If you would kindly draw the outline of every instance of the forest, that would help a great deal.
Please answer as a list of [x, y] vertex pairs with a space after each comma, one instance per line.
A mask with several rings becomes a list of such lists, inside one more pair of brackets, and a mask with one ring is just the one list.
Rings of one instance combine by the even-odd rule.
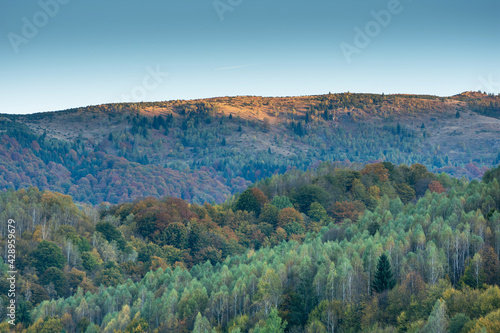
[[[264, 177], [221, 203], [196, 203], [170, 196], [150, 197], [112, 204], [104, 202], [97, 206], [77, 200], [66, 194], [30, 187], [0, 193], [0, 220], [16, 222], [16, 261], [18, 293], [15, 332], [193, 332], [197, 333], [368, 332], [500, 332], [500, 167], [487, 170], [480, 179], [470, 180], [430, 172], [422, 163], [409, 165], [380, 162], [363, 165], [324, 162], [304, 170], [294, 167], [283, 174]], [[6, 317], [9, 265], [0, 266], [1, 316]], [[3, 222], [0, 229], [0, 244], [8, 254], [8, 229]], [[13, 328], [6, 321], [0, 324], [0, 332], [8, 332]]]
[[457, 178], [480, 179], [486, 170], [500, 163], [500, 152], [494, 135], [486, 130], [466, 134], [455, 131], [444, 137], [442, 129], [460, 127], [479, 116], [498, 117], [500, 97], [474, 93], [445, 98], [433, 96], [359, 94], [343, 93], [315, 96], [280, 98], [248, 97], [231, 97], [192, 101], [175, 101], [127, 104], [111, 104], [24, 116], [0, 115], [0, 190], [36, 188], [71, 195], [75, 201], [96, 205], [105, 202], [113, 204], [129, 202], [149, 196], [157, 198], [171, 196], [201, 205], [206, 202], [220, 204], [256, 181], [296, 168], [302, 171], [317, 167], [322, 162], [342, 161], [346, 167], [359, 168], [368, 163], [388, 161], [397, 165], [419, 163], [436, 173], [444, 172]]

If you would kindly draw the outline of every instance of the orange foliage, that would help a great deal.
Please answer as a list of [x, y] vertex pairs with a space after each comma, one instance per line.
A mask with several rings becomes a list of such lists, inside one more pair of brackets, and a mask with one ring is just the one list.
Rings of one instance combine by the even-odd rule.
[[279, 227], [283, 227], [288, 224], [291, 223], [296, 222], [301, 225], [304, 226], [304, 221], [301, 214], [294, 208], [290, 207], [288, 207], [281, 210], [278, 216], [278, 225]]
[[387, 169], [380, 163], [376, 163], [372, 164], [367, 164], [361, 172], [365, 175], [367, 174], [375, 176], [377, 181], [384, 182], [388, 180], [389, 178], [389, 173]]
[[356, 221], [360, 214], [364, 212], [365, 206], [361, 201], [357, 200], [352, 202], [345, 201], [341, 202], [335, 202], [329, 207], [328, 212], [332, 218], [336, 219], [336, 222], [340, 222], [345, 219], [349, 219], [353, 221]]
[[95, 293], [98, 291], [98, 288], [94, 286], [93, 281], [86, 277], [84, 277], [82, 282], [79, 285], [80, 289], [81, 287], [84, 294], [88, 292]]
[[266, 195], [259, 189], [254, 187], [254, 188], [251, 189], [251, 192], [261, 206], [269, 202], [269, 201]]
[[183, 223], [192, 219], [196, 219], [199, 217], [189, 209], [188, 203], [181, 199], [175, 198], [170, 198], [170, 197], [160, 201], [151, 197], [149, 197], [144, 200], [137, 203], [132, 209], [132, 213], [134, 213], [136, 221], [140, 225], [152, 224], [154, 228], [143, 232], [149, 235], [162, 232], [164, 230], [172, 223], [178, 222]]
[[445, 192], [445, 190], [441, 183], [438, 181], [431, 181], [429, 184], [428, 189], [432, 192], [441, 193]]
[[169, 266], [164, 259], [161, 258], [156, 256], [151, 256], [151, 263], [148, 269], [149, 270], [155, 271], [159, 268], [161, 268], [164, 270]]
[[238, 238], [234, 231], [229, 226], [225, 226], [220, 230], [222, 231], [222, 235], [225, 236], [228, 241], [231, 240], [239, 241], [238, 240]]

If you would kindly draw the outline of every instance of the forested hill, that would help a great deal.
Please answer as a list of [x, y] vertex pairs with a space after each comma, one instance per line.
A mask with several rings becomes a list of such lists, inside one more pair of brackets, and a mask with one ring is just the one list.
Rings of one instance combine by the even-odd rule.
[[[451, 178], [445, 174], [435, 175], [419, 164], [408, 166], [385, 162], [367, 165], [358, 171], [327, 162], [305, 172], [294, 170], [262, 180], [220, 205], [196, 205], [174, 197], [152, 198], [98, 208], [75, 204], [70, 196], [31, 188], [0, 193], [0, 221], [14, 220], [16, 228], [16, 282], [17, 302], [15, 328], [5, 321], [0, 324], [0, 332], [166, 332], [173, 333], [396, 332], [498, 332], [500, 328], [500, 167], [487, 171], [480, 181]], [[9, 266], [2, 261], [0, 268], [0, 316], [6, 318]], [[0, 229], [0, 247], [8, 249], [7, 222]]]
[[421, 163], [434, 172], [444, 172], [457, 177], [479, 178], [486, 169], [500, 162], [500, 142], [499, 97], [477, 93], [466, 93], [446, 98], [432, 96], [360, 94], [345, 93], [314, 96], [275, 98], [253, 97], [229, 97], [190, 101], [102, 105], [69, 110], [28, 115], [0, 115], [0, 190], [25, 188], [32, 186], [71, 195], [76, 201], [97, 204], [102, 202], [119, 203], [149, 196], [160, 197], [167, 195], [182, 198], [194, 203], [223, 202], [233, 194], [242, 191], [252, 182], [294, 168], [301, 170], [319, 165], [320, 161], [342, 161], [344, 165], [359, 168], [366, 163], [383, 160], [399, 164]]

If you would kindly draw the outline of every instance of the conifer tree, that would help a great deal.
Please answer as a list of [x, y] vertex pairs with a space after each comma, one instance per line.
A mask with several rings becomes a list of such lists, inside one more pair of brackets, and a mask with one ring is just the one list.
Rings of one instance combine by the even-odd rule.
[[385, 254], [382, 254], [378, 261], [377, 268], [374, 279], [372, 283], [372, 288], [375, 292], [380, 293], [386, 290], [390, 290], [395, 286], [396, 282], [393, 277], [393, 275], [390, 262]]

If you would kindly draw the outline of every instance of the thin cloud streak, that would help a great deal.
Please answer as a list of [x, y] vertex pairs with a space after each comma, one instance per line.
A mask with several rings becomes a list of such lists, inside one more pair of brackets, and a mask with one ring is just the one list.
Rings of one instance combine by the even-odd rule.
[[241, 65], [225, 67], [217, 68], [214, 69], [215, 71], [228, 70], [243, 68], [251, 66], [250, 64], [245, 64], [247, 65]]

